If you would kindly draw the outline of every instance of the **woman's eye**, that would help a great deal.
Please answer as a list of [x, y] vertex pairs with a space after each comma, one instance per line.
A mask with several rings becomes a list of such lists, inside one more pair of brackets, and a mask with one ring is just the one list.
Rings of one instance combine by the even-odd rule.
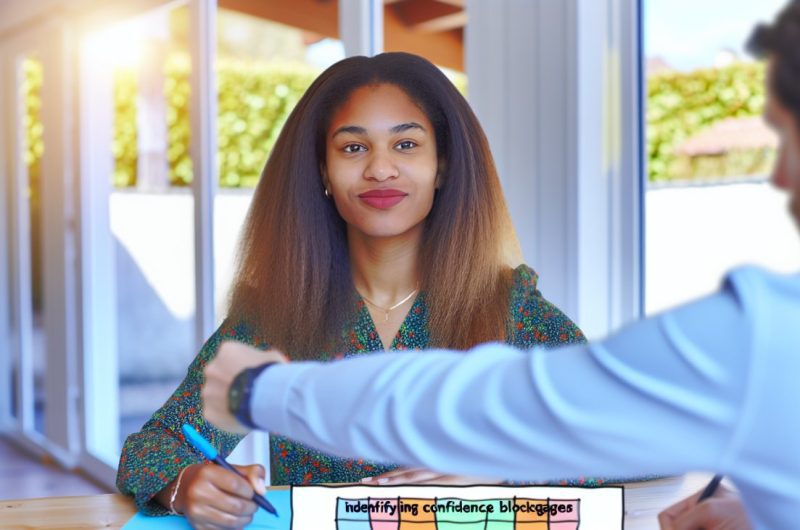
[[401, 150], [406, 150], [411, 149], [417, 146], [416, 142], [410, 140], [406, 140], [399, 143], [398, 143], [396, 147]]
[[362, 152], [366, 150], [365, 147], [359, 144], [349, 144], [344, 147], [343, 150], [346, 153], [355, 153]]

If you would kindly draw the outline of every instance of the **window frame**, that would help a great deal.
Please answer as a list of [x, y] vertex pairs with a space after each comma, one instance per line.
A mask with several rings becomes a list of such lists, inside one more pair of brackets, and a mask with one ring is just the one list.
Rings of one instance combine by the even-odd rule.
[[480, 0], [466, 0], [470, 23], [466, 38], [466, 62], [470, 85], [470, 100], [487, 133], [525, 259], [541, 276], [539, 285], [544, 295], [571, 316], [590, 338], [599, 338], [641, 315], [642, 258], [641, 45], [641, 0], [565, 0], [561, 2], [500, 0], [490, 6]]
[[[13, 412], [9, 394], [4, 396], [3, 412], [0, 416], [4, 432], [21, 447], [37, 455], [48, 455], [67, 468], [75, 465], [78, 449], [76, 371], [78, 340], [74, 327], [77, 300], [75, 290], [75, 234], [73, 190], [75, 173], [73, 165], [69, 110], [72, 84], [68, 65], [70, 54], [68, 32], [64, 26], [51, 20], [42, 20], [0, 41], [0, 62], [2, 66], [2, 115], [14, 117], [3, 125], [4, 193], [9, 216], [3, 219], [4, 258], [0, 288], [6, 293], [0, 313], [3, 317], [5, 353], [0, 360], [0, 374], [12, 389], [15, 376], [11, 364], [18, 363], [17, 393]], [[25, 140], [22, 117], [23, 104], [19, 91], [22, 81], [22, 60], [34, 56], [41, 62], [44, 73], [41, 117], [46, 148], [41, 160], [42, 176], [48, 183], [42, 189], [43, 304], [42, 324], [47, 346], [45, 354], [46, 367], [43, 380], [45, 403], [43, 433], [35, 429], [33, 351], [33, 322], [29, 201], [27, 191], [29, 177], [24, 159]]]

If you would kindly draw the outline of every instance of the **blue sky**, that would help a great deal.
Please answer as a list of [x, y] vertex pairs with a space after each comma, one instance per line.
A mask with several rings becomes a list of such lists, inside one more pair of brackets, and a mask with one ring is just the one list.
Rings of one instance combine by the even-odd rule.
[[725, 48], [734, 49], [740, 56], [745, 55], [743, 46], [753, 27], [758, 22], [767, 22], [772, 20], [777, 12], [786, 4], [788, 0], [644, 0], [644, 27], [645, 53], [647, 57], [661, 56], [675, 69], [687, 70], [714, 65], [717, 52]]

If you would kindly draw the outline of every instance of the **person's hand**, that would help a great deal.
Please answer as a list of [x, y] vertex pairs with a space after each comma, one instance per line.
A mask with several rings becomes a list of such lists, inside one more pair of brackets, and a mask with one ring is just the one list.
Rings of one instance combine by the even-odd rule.
[[659, 514], [658, 518], [661, 530], [752, 530], [739, 495], [721, 485], [715, 494], [711, 497], [698, 504], [699, 492], [671, 506]]
[[228, 392], [234, 378], [244, 369], [272, 362], [287, 362], [286, 357], [280, 352], [273, 350], [265, 352], [237, 342], [226, 342], [221, 345], [215, 358], [204, 369], [205, 381], [202, 389], [203, 413], [205, 419], [218, 428], [231, 433], [245, 434], [250, 430], [242, 424], [228, 411]]
[[233, 466], [247, 477], [246, 479], [219, 466], [214, 465], [194, 464], [185, 470], [174, 505], [176, 511], [183, 514], [195, 530], [216, 530], [241, 529], [250, 523], [257, 506], [252, 500], [254, 491], [263, 494], [266, 490], [264, 479], [265, 471], [261, 465]]
[[365, 478], [361, 480], [361, 483], [367, 485], [402, 485], [417, 484], [458, 485], [489, 484], [499, 484], [501, 481], [493, 480], [487, 480], [475, 477], [471, 477], [459, 475], [450, 475], [437, 472], [422, 468], [409, 469], [403, 468], [399, 468], [380, 475]]

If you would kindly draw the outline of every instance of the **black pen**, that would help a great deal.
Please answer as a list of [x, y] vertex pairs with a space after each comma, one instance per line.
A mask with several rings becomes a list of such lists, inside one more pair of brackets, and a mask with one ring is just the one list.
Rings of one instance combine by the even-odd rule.
[[[220, 466], [245, 478], [248, 478], [230, 465], [223, 457], [219, 455], [217, 450], [189, 424], [183, 424], [182, 430], [188, 442], [203, 454], [206, 458]], [[277, 512], [273, 505], [263, 496], [256, 492], [252, 498], [255, 503], [273, 515], [278, 516]]]
[[709, 498], [714, 495], [720, 483], [723, 478], [723, 474], [716, 474], [711, 480], [705, 488], [698, 499], [698, 504]]

